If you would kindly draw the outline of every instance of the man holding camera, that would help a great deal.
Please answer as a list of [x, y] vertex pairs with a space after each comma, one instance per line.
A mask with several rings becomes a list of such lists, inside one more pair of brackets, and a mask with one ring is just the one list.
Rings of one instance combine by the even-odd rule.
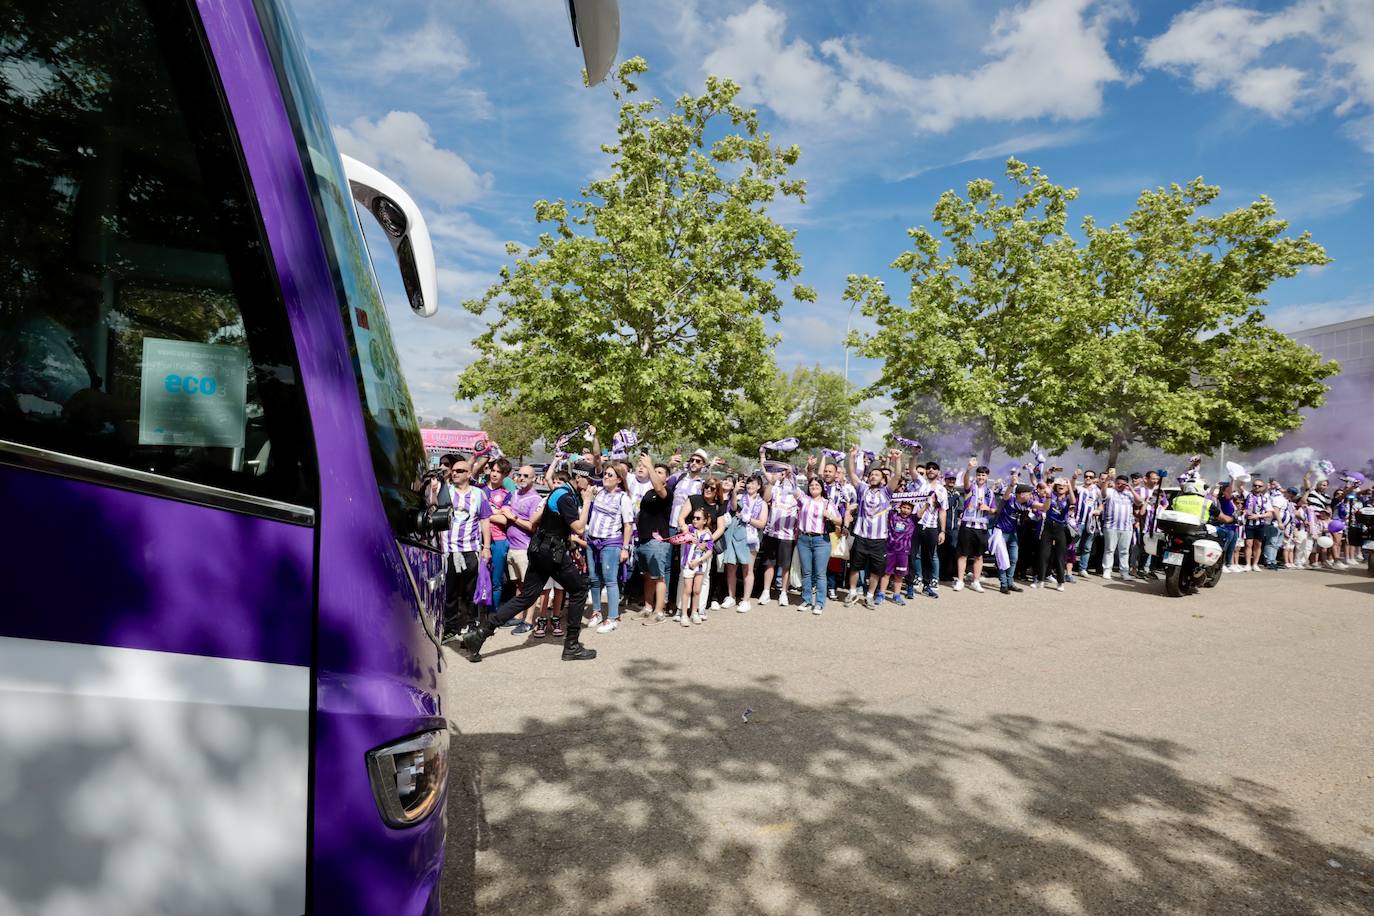
[[570, 482], [555, 487], [537, 516], [537, 526], [528, 549], [529, 567], [520, 592], [505, 600], [488, 621], [470, 629], [462, 638], [462, 645], [468, 651], [470, 662], [479, 662], [481, 646], [501, 625], [529, 609], [538, 599], [550, 577], [555, 577], [565, 590], [566, 630], [562, 660], [590, 660], [596, 657], [596, 651], [585, 647], [579, 641], [583, 609], [589, 588], [588, 576], [573, 560], [579, 549], [571, 539], [584, 533], [585, 524], [580, 518], [580, 509], [594, 467], [590, 462], [579, 461], [572, 465]]

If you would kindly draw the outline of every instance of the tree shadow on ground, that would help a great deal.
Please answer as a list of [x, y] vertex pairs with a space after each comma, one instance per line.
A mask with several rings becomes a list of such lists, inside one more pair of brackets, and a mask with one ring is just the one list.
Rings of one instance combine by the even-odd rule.
[[972, 720], [912, 702], [909, 714], [874, 713], [858, 698], [812, 704], [780, 694], [777, 679], [759, 676], [751, 687], [710, 687], [653, 660], [628, 662], [630, 688], [614, 704], [598, 698], [577, 715], [553, 722], [528, 720], [517, 734], [454, 735], [448, 809], [450, 839], [443, 891], [444, 913], [1016, 913], [1367, 913], [1374, 909], [1374, 831], [1357, 849], [1326, 844], [1307, 833], [1273, 790], [1248, 780], [1206, 783], [1182, 772], [1189, 751], [1175, 743], [1009, 714]]

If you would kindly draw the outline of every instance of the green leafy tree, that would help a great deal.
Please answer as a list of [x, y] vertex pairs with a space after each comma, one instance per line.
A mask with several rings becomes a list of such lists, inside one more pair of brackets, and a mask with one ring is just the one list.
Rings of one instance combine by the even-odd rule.
[[1004, 172], [1018, 194], [1009, 201], [988, 178], [968, 182], [965, 197], [946, 190], [933, 209], [934, 231], [921, 226], [907, 231], [913, 245], [890, 265], [911, 276], [907, 303], [893, 302], [880, 279], [850, 275], [843, 300], [861, 302], [863, 314], [875, 318], [879, 327], [873, 334], [853, 334], [850, 343], [866, 356], [883, 359], [883, 373], [868, 393], [890, 397], [893, 423], [920, 435], [926, 425], [965, 426], [986, 462], [997, 444], [1010, 452], [1025, 451], [1035, 439], [1052, 453], [1063, 450], [1091, 429], [1085, 418], [1104, 376], [1076, 335], [1082, 327], [1100, 320], [1101, 304], [1087, 295], [1077, 244], [1066, 233], [1067, 208], [1078, 190], [1055, 185], [1040, 171], [1010, 158]]
[[844, 448], [856, 441], [861, 433], [873, 427], [872, 418], [869, 412], [861, 407], [862, 396], [851, 387], [840, 373], [816, 367], [797, 367], [790, 374], [777, 370], [776, 380], [760, 397], [741, 405], [734, 422], [734, 431], [727, 441], [728, 446], [740, 455], [755, 455], [761, 442], [791, 437], [798, 438], [803, 448], [809, 450], [821, 447]]
[[542, 431], [534, 419], [517, 404], [505, 403], [491, 406], [482, 416], [480, 426], [492, 441], [496, 442], [505, 453], [517, 459], [521, 459], [532, 452], [534, 442], [541, 437]]
[[[763, 395], [775, 377], [765, 319], [778, 319], [783, 301], [776, 286], [794, 279], [802, 268], [793, 235], [769, 215], [769, 207], [784, 198], [804, 199], [804, 182], [786, 177], [800, 156], [797, 146], [779, 148], [759, 128], [756, 113], [736, 105], [737, 84], [711, 76], [701, 96], [683, 95], [667, 113], [658, 99], [639, 99], [635, 78], [649, 69], [640, 57], [620, 64], [611, 89], [621, 103], [617, 140], [601, 147], [611, 158], [607, 177], [591, 182], [574, 201], [537, 201], [535, 218], [548, 228], [529, 250], [507, 249], [516, 260], [480, 298], [463, 304], [470, 312], [492, 316], [490, 327], [473, 342], [479, 357], [460, 376], [455, 396], [491, 404], [514, 400], [546, 430], [588, 419], [602, 429], [632, 426], [651, 442], [679, 437], [713, 441], [724, 437], [738, 404]], [[790, 293], [798, 300], [815, 300], [812, 289], [794, 284]]]
[[1286, 431], [1301, 426], [1301, 409], [1322, 404], [1327, 388], [1325, 383], [1340, 367], [1264, 323], [1265, 292], [1276, 280], [1296, 276], [1302, 267], [1330, 263], [1330, 259], [1307, 231], [1293, 238], [1267, 195], [1245, 206], [1212, 217], [1200, 213], [1217, 199], [1220, 190], [1198, 178], [1186, 185], [1143, 191], [1125, 222], [1102, 229], [1086, 219], [1085, 269], [1095, 299], [1108, 307], [1091, 331], [1091, 348], [1106, 373], [1105, 383], [1095, 393], [1100, 405], [1084, 444], [1106, 451], [1109, 464], [1115, 464], [1120, 452], [1136, 442], [1174, 454], [1209, 452], [1226, 442], [1246, 450], [1274, 442]]

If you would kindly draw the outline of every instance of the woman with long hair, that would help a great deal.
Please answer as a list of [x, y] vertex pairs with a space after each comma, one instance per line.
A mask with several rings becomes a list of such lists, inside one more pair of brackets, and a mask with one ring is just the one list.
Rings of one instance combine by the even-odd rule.
[[1038, 576], [1032, 587], [1048, 586], [1048, 573], [1052, 564], [1058, 591], [1064, 591], [1068, 525], [1076, 507], [1076, 493], [1070, 481], [1062, 476], [1055, 479], [1045, 500], [1045, 508], [1041, 522]]
[[[735, 607], [740, 614], [751, 610], [750, 596], [753, 590], [755, 561], [760, 541], [760, 535], [767, 523], [768, 509], [763, 493], [764, 483], [760, 474], [753, 474], [747, 478], [741, 490], [734, 495], [730, 512], [731, 520], [724, 533], [724, 553], [726, 600], [721, 604], [724, 609]], [[743, 586], [737, 605], [735, 596], [741, 567], [743, 567]]]
[[825, 495], [825, 484], [821, 477], [811, 476], [807, 479], [804, 491], [798, 497], [800, 505], [797, 548], [799, 553], [802, 576], [802, 602], [797, 611], [811, 610], [814, 615], [821, 615], [826, 601], [826, 589], [825, 576], [831, 551], [829, 535], [826, 529], [826, 520], [838, 525], [841, 520], [839, 512]]
[[[621, 565], [629, 561], [634, 506], [626, 489], [626, 473], [623, 466], [609, 462], [602, 470], [602, 489], [591, 499], [583, 503], [581, 517], [586, 526], [587, 546], [586, 550], [590, 589], [592, 617], [586, 623], [600, 633], [608, 633], [618, 629], [620, 589], [619, 580]], [[603, 622], [601, 611], [601, 599], [603, 588], [606, 596], [606, 615]]]

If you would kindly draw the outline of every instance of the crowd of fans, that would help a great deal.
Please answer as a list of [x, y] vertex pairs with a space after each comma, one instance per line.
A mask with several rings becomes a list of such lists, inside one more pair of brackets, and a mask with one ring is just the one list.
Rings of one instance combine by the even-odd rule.
[[[997, 475], [974, 459], [955, 469], [920, 459], [921, 447], [910, 440], [880, 456], [854, 447], [843, 453], [825, 448], [798, 465], [768, 455], [796, 451], [796, 440], [764, 444], [756, 467], [737, 471], [701, 450], [656, 462], [624, 429], [606, 453], [594, 445], [577, 454], [563, 454], [541, 474], [530, 464], [514, 469], [505, 457], [444, 455], [443, 501], [454, 508], [450, 529], [440, 537], [448, 571], [447, 637], [474, 626], [527, 584], [530, 544], [548, 504], [557, 504], [571, 562], [586, 579], [588, 599], [564, 600], [563, 584], [551, 575], [540, 594], [506, 621], [516, 635], [575, 637], [583, 627], [612, 634], [631, 612], [646, 625], [674, 622], [686, 628], [705, 623], [712, 612], [772, 605], [820, 615], [832, 601], [872, 608], [940, 597], [943, 581], [955, 591], [1017, 593], [1028, 587], [1057, 589], [1095, 573], [1129, 583], [1158, 578], [1160, 559], [1144, 547], [1171, 492], [1164, 470], [1127, 474], [1079, 468], [1067, 474], [1036, 450], [1033, 463], [1004, 467]], [[1358, 509], [1374, 501], [1365, 478], [1325, 467], [1309, 472], [1296, 487], [1254, 477], [1233, 466], [1233, 479], [1205, 489], [1228, 573], [1346, 566], [1364, 562], [1361, 547], [1344, 536]], [[1196, 481], [1199, 458], [1181, 478]], [[984, 587], [984, 570], [997, 578]]]

